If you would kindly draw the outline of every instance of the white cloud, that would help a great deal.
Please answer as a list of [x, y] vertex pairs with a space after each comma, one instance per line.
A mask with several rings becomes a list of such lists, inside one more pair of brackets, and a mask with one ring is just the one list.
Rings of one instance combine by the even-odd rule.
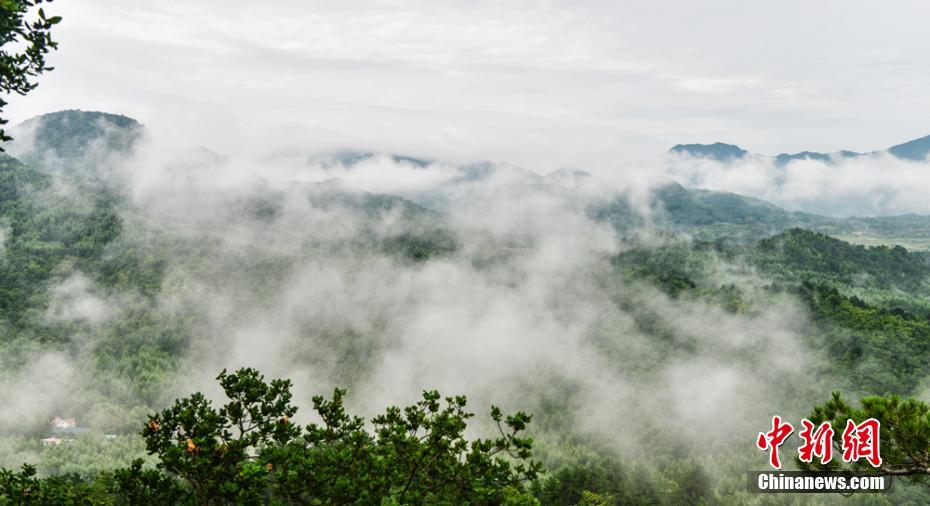
[[894, 9], [868, 2], [752, 3], [665, 1], [635, 4], [600, 1], [406, 2], [363, 0], [348, 2], [278, 2], [275, 9], [254, 10], [245, 2], [108, 2], [92, 0], [50, 5], [65, 18], [56, 36], [62, 46], [51, 62], [57, 67], [28, 98], [15, 97], [7, 112], [16, 120], [56, 109], [77, 107], [127, 113], [149, 124], [170, 123], [180, 135], [225, 152], [237, 148], [246, 132], [261, 131], [307, 148], [357, 147], [458, 159], [491, 158], [545, 170], [573, 164], [614, 171], [618, 161], [636, 159], [679, 142], [725, 140], [767, 152], [880, 148], [927, 133], [926, 116], [930, 70], [922, 64], [929, 37], [924, 24], [930, 5], [916, 1], [896, 3]]
[[687, 157], [671, 157], [666, 171], [668, 176], [685, 185], [719, 191], [728, 191], [762, 199], [788, 209], [837, 216], [874, 216], [908, 214], [930, 214], [930, 203], [926, 198], [926, 188], [930, 187], [930, 163], [904, 160], [882, 153], [853, 158], [836, 157], [830, 162], [807, 159], [795, 160], [783, 166], [777, 165], [772, 157], [749, 156], [727, 163]]

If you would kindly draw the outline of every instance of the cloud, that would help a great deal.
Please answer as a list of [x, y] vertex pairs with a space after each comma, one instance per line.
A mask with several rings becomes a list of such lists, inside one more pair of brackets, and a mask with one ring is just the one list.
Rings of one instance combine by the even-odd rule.
[[51, 297], [47, 311], [47, 316], [50, 321], [64, 323], [79, 321], [95, 324], [102, 322], [112, 316], [112, 305], [99, 296], [94, 294], [92, 290], [92, 282], [82, 274], [78, 273], [73, 275], [51, 289]]
[[776, 164], [772, 157], [749, 156], [726, 163], [687, 157], [671, 157], [665, 169], [666, 176], [688, 186], [718, 191], [727, 191], [758, 198], [788, 209], [835, 216], [874, 216], [908, 214], [930, 214], [930, 206], [922, 190], [930, 185], [930, 162], [905, 160], [881, 153], [852, 158], [836, 157], [829, 162], [807, 159], [792, 161], [784, 166]]
[[56, 352], [38, 352], [24, 357], [23, 368], [14, 374], [4, 374], [0, 379], [0, 423], [12, 433], [20, 431], [24, 427], [32, 427], [38, 420], [49, 419], [57, 414], [56, 410], [66, 403], [68, 396], [72, 393], [71, 384], [76, 375], [73, 360], [65, 354]]
[[359, 148], [415, 153], [463, 162], [481, 156], [547, 171], [568, 165], [588, 167], [603, 174], [619, 171], [618, 162], [638, 161], [677, 143], [720, 140], [755, 146], [765, 152], [854, 149], [868, 151], [926, 133], [926, 90], [930, 74], [921, 64], [926, 39], [927, 4], [914, 1], [898, 3], [893, 9], [873, 4], [832, 1], [805, 7], [802, 16], [792, 3], [732, 5], [720, 2], [663, 1], [637, 6], [601, 1], [407, 3], [363, 0], [344, 5], [330, 2], [284, 2], [279, 9], [254, 15], [242, 1], [156, 4], [134, 0], [119, 3], [94, 1], [54, 6], [65, 17], [56, 34], [62, 48], [51, 59], [56, 68], [29, 97], [14, 97], [6, 112], [16, 121], [51, 110], [76, 107], [129, 114], [150, 125], [163, 123], [217, 151], [231, 152], [254, 132], [300, 140], [309, 149]]
[[[647, 284], [626, 284], [610, 267], [609, 259], [630, 245], [615, 230], [585, 214], [588, 204], [644, 187], [643, 181], [549, 178], [506, 164], [485, 163], [462, 165], [441, 161], [417, 162], [380, 154], [292, 152], [222, 156], [174, 145], [155, 132], [122, 167], [132, 198], [123, 218], [144, 238], [112, 248], [151, 248], [151, 256], [171, 253], [156, 310], [190, 324], [190, 342], [179, 381], [165, 395], [166, 400], [198, 389], [218, 397], [214, 376], [218, 370], [254, 365], [270, 377], [292, 377], [305, 417], [309, 396], [347, 385], [354, 410], [370, 415], [387, 405], [413, 402], [424, 388], [468, 395], [479, 412], [494, 402], [510, 409], [537, 410], [546, 395], [566, 395], [588, 415], [576, 421], [576, 431], [605, 439], [617, 450], [638, 448], [637, 436], [651, 424], [694, 443], [699, 436], [662, 412], [668, 406], [680, 413], [699, 401], [690, 427], [712, 426], [723, 412], [735, 413], [717, 441], [738, 437], [739, 428], [771, 416], [761, 393], [792, 378], [806, 362], [803, 344], [804, 311], [789, 300], [745, 314], [728, 313], [712, 303], [671, 299]], [[457, 247], [426, 262], [412, 262], [366, 241], [447, 232]], [[753, 272], [719, 262], [719, 278], [751, 290], [760, 285]], [[682, 343], [668, 343], [640, 326], [643, 315], [682, 338]], [[379, 202], [375, 212], [364, 203], [387, 194], [404, 197]], [[807, 391], [788, 380], [792, 392]], [[762, 363], [771, 373], [759, 375]], [[255, 209], [269, 210], [258, 218]]]
[[[768, 152], [879, 148], [925, 132], [929, 71], [911, 63], [925, 58], [927, 4], [913, 1], [890, 8], [833, 2], [806, 5], [802, 17], [791, 4], [551, 2], [408, 3], [364, 0], [349, 3], [285, 2], [257, 17], [245, 2], [92, 2], [54, 4], [65, 19], [56, 37], [62, 44], [38, 90], [7, 108], [14, 120], [69, 107], [134, 115], [149, 127], [148, 140], [127, 160], [108, 160], [108, 166], [128, 186], [122, 217], [131, 230], [106, 253], [134, 251], [166, 261], [160, 291], [143, 310], [154, 314], [152, 328], [172, 321], [186, 346], [176, 381], [160, 394], [166, 401], [199, 389], [218, 399], [214, 375], [222, 368], [256, 366], [270, 377], [291, 377], [305, 417], [311, 395], [348, 385], [354, 410], [366, 414], [415, 400], [424, 387], [468, 395], [476, 412], [492, 403], [539, 413], [548, 395], [571, 407], [572, 429], [622, 450], [640, 449], [642, 436], [662, 431], [693, 445], [738, 441], [769, 418], [774, 405], [788, 412], [821, 395], [797, 372], [819, 358], [805, 349], [806, 312], [790, 298], [739, 315], [710, 303], [670, 298], [647, 284], [626, 282], [611, 270], [609, 259], [631, 244], [584, 213], [587, 204], [625, 192], [648, 215], [646, 187], [662, 179], [756, 196], [789, 208], [841, 215], [925, 212], [926, 165], [871, 156], [829, 164], [799, 160], [782, 168], [756, 157], [726, 165], [688, 159], [666, 164], [648, 158], [679, 142], [725, 139]], [[162, 334], [111, 327], [121, 316], [119, 302], [77, 273], [51, 282], [46, 320], [71, 327], [80, 349], [69, 353], [27, 349], [24, 368], [2, 375], [0, 422], [50, 415], [64, 405], [108, 419], [113, 406], [135, 394], [122, 375], [102, 386], [76, 372], [92, 369], [94, 345], [106, 337], [134, 338], [155, 349]], [[425, 262], [413, 262], [382, 247], [389, 239], [441, 233], [457, 246]], [[378, 154], [350, 165], [335, 154], [347, 148], [437, 158], [426, 166]], [[540, 175], [565, 166], [588, 168], [600, 178], [576, 186]], [[727, 279], [751, 294], [761, 283], [754, 272], [717, 260]], [[660, 245], [663, 239], [647, 230], [636, 237]], [[73, 188], [55, 187], [56, 195], [76, 199]]]

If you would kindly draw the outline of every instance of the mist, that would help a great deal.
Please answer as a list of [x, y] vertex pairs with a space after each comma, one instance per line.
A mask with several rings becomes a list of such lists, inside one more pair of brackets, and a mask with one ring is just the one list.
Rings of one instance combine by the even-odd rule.
[[778, 165], [773, 157], [750, 155], [727, 162], [687, 156], [671, 156], [665, 166], [664, 175], [687, 186], [736, 193], [761, 199], [790, 210], [840, 217], [861, 216], [881, 216], [930, 213], [930, 204], [925, 197], [924, 190], [930, 186], [930, 160], [916, 161], [898, 158], [883, 152], [855, 157], [836, 156], [828, 161], [808, 159], [793, 160], [784, 165]]
[[[572, 437], [592, 438], [607, 451], [622, 454], [646, 452], [658, 431], [694, 451], [708, 444], [743, 444], [747, 434], [766, 424], [772, 409], [799, 410], [823, 393], [800, 374], [822, 360], [802, 342], [808, 324], [806, 312], [791, 296], [735, 314], [709, 300], [675, 299], [643, 281], [624, 281], [611, 267], [611, 258], [633, 247], [656, 247], [689, 239], [664, 235], [650, 226], [649, 180], [635, 176], [606, 179], [562, 172], [544, 175], [512, 165], [489, 162], [462, 164], [375, 153], [242, 150], [223, 155], [195, 145], [185, 147], [150, 128], [131, 152], [118, 156], [94, 144], [80, 160], [67, 162], [50, 192], [57, 195], [77, 194], [68, 166], [82, 174], [79, 184], [109, 185], [127, 197], [120, 211], [126, 233], [108, 247], [107, 256], [134, 255], [167, 259], [155, 294], [117, 292], [97, 285], [76, 268], [61, 272], [49, 287], [49, 308], [41, 317], [50, 325], [67, 325], [73, 341], [71, 354], [37, 355], [8, 382], [9, 388], [39, 382], [52, 360], [65, 377], [47, 390], [59, 393], [49, 398], [35, 393], [9, 398], [4, 414], [25, 409], [84, 414], [109, 426], [125, 426], [149, 411], [198, 390], [222, 403], [215, 377], [220, 370], [254, 366], [267, 376], [293, 379], [299, 419], [311, 420], [310, 397], [347, 386], [351, 410], [370, 417], [387, 406], [414, 403], [424, 389], [468, 396], [472, 410], [484, 415], [491, 404], [538, 413], [539, 437], [556, 440], [567, 434], [542, 407], [554, 401], [572, 407], [566, 416]], [[130, 415], [113, 411], [112, 401], [133, 403], [134, 389], [117, 383], [102, 385], [78, 372], [92, 370], [94, 351], [119, 336], [119, 320], [139, 310], [174, 330], [176, 338], [144, 333], [145, 346], [158, 347], [161, 339], [182, 339], [185, 348], [174, 377]], [[622, 232], [588, 214], [589, 206], [619, 198], [631, 202], [644, 225]], [[739, 287], [751, 300], [766, 282], [747, 264], [716, 258], [713, 278]], [[409, 259], [390, 248], [396, 241], [440, 237], [440, 252], [424, 260]], [[25, 135], [14, 152], [34, 155]]]
[[[212, 494], [153, 445], [154, 434], [178, 456], [231, 458], [230, 444], [213, 453], [198, 432], [174, 431], [167, 408], [199, 391], [217, 408], [227, 401], [217, 377], [248, 367], [291, 382], [297, 415], [278, 418], [277, 429], [320, 421], [313, 397], [346, 388], [346, 412], [372, 421], [390, 406], [412, 406], [428, 391], [468, 397], [467, 439], [510, 437], [489, 415], [492, 406], [533, 414], [527, 434], [544, 474], [516, 466], [527, 454], [496, 447], [488, 457], [514, 478], [492, 493], [544, 504], [806, 502], [746, 492], [743, 474], [766, 461], [757, 436], [774, 418], [846, 420], [821, 406], [835, 391], [868, 411], [872, 395], [930, 398], [930, 281], [930, 136], [896, 145], [926, 133], [926, 4], [910, 0], [892, 8], [860, 2], [783, 3], [548, 1], [408, 2], [355, 0], [349, 3], [284, 1], [258, 15], [243, 1], [196, 3], [86, 0], [10, 6], [39, 21], [8, 38], [14, 96], [0, 102], [4, 140], [0, 154], [0, 481], [19, 479], [3, 470], [35, 464], [42, 484], [124, 497], [123, 471], [138, 457], [168, 489], [209, 502]], [[234, 464], [244, 470], [240, 497], [315, 495], [279, 480], [292, 464], [253, 442]], [[399, 490], [398, 502], [409, 499], [426, 460], [418, 456]], [[886, 469], [902, 478], [893, 451], [906, 438], [885, 438]], [[921, 502], [928, 493], [913, 486], [889, 500]], [[690, 144], [721, 139], [748, 147]], [[887, 435], [898, 421], [880, 419]]]

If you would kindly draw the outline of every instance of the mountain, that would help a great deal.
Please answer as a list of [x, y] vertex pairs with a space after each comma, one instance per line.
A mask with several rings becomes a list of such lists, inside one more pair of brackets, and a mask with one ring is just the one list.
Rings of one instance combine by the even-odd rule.
[[[638, 198], [612, 193], [588, 216], [620, 225], [636, 222], [656, 233], [616, 236], [574, 215], [601, 192], [586, 192], [598, 179], [581, 170], [565, 169], [541, 176], [504, 164], [460, 165], [435, 193], [467, 206], [459, 215], [397, 195], [365, 193], [337, 177], [368, 158], [346, 153], [325, 182], [264, 182], [258, 177], [230, 186], [186, 180], [161, 187], [148, 203], [110, 195], [125, 189], [89, 184], [59, 192], [82, 172], [27, 165], [0, 153], [0, 336], [0, 397], [33, 407], [0, 433], [0, 467], [18, 466], [28, 456], [49, 481], [30, 481], [30, 491], [81, 481], [56, 475], [76, 468], [98, 495], [111, 494], [109, 482], [130, 483], [140, 475], [155, 484], [176, 482], [167, 467], [111, 471], [146, 453], [143, 439], [175, 422], [169, 406], [180, 388], [199, 389], [203, 378], [228, 363], [257, 362], [264, 368], [308, 372], [304, 379], [365, 390], [404, 389], [439, 380], [483, 381], [488, 360], [514, 376], [492, 376], [473, 390], [490, 391], [511, 379], [518, 387], [511, 399], [538, 416], [540, 441], [553, 442], [543, 505], [577, 504], [575, 492], [596, 486], [624, 504], [642, 496], [652, 503], [686, 504], [723, 497], [700, 462], [728, 459], [734, 468], [750, 468], [762, 456], [738, 438], [756, 427], [727, 429], [736, 446], [695, 438], [695, 460], [679, 441], [683, 426], [627, 414], [631, 428], [660, 443], [646, 461], [615, 462], [615, 447], [593, 446], [588, 426], [576, 434], [576, 416], [564, 407], [579, 406], [608, 387], [644, 394], [607, 399], [610, 414], [645, 402], [648, 414], [677, 398], [694, 397], [674, 408], [700, 414], [701, 426], [720, 423], [715, 414], [767, 394], [767, 402], [734, 418], [764, 420], [770, 405], [804, 416], [812, 401], [840, 387], [857, 392], [921, 393], [930, 372], [930, 269], [923, 256], [898, 247], [860, 247], [809, 230], [893, 229], [902, 234], [930, 230], [927, 216], [845, 220], [788, 211], [759, 199], [668, 184]], [[105, 115], [64, 113], [38, 130], [65, 167], [100, 160], [88, 155], [114, 132], [142, 132], [137, 122], [116, 123]], [[53, 415], [79, 418], [93, 433], [57, 447], [36, 442]], [[193, 152], [179, 173], [223, 162], [217, 154]], [[210, 458], [207, 442], [190, 440], [171, 447]], [[23, 490], [20, 477], [0, 469], [0, 490]], [[256, 497], [271, 497], [265, 472], [255, 482]], [[808, 374], [796, 374], [796, 357], [812, 357]], [[452, 165], [424, 163], [423, 170], [446, 170]], [[696, 238], [750, 239], [746, 242], [689, 240]], [[706, 388], [722, 390], [719, 396], [698, 395]], [[270, 416], [277, 431], [288, 420]], [[418, 166], [417, 159], [400, 158], [393, 161]], [[642, 468], [631, 476], [613, 470]], [[772, 353], [791, 363], [784, 370]], [[724, 144], [717, 155], [737, 152]]]
[[142, 136], [143, 126], [137, 121], [126, 116], [94, 111], [66, 110], [41, 115], [23, 122], [12, 129], [14, 140], [9, 146], [9, 152], [27, 164], [41, 163], [61, 159], [79, 159], [96, 152], [111, 154], [120, 154], [128, 152]]
[[309, 163], [319, 163], [325, 167], [340, 167], [351, 168], [365, 162], [373, 160], [381, 156], [386, 157], [395, 163], [409, 165], [415, 168], [425, 168], [431, 164], [433, 160], [397, 154], [383, 155], [379, 153], [368, 151], [342, 150], [334, 152], [316, 155], [309, 158]]
[[749, 152], [735, 145], [717, 142], [713, 144], [679, 144], [671, 148], [670, 152], [681, 154], [686, 154], [700, 158], [708, 158], [724, 162], [743, 157]]
[[[746, 244], [798, 227], [864, 244], [877, 245], [903, 244], [914, 250], [927, 250], [930, 239], [930, 216], [909, 214], [896, 216], [836, 218], [816, 214], [790, 211], [765, 201], [733, 193], [687, 188], [677, 183], [670, 183], [652, 189], [650, 194], [651, 224], [671, 233], [683, 233], [701, 240]], [[592, 219], [609, 223], [621, 233], [647, 224], [633, 203], [623, 194], [610, 200], [593, 204], [587, 208], [587, 215]]]
[[930, 149], [930, 135], [891, 147], [886, 151], [899, 158], [918, 161], [926, 159]]
[[[814, 214], [788, 211], [764, 201], [730, 193], [687, 188], [676, 183], [653, 188], [649, 201], [652, 223], [674, 233], [682, 232], [707, 240], [725, 239], [740, 242], [755, 241], [797, 226], [876, 244], [897, 241], [920, 248], [927, 240], [930, 218], [922, 216], [836, 219]], [[26, 165], [51, 169], [66, 167], [73, 178], [102, 182], [111, 187], [112, 176], [106, 172], [95, 175], [97, 157], [88, 158], [89, 153], [123, 153], [131, 149], [144, 132], [143, 124], [125, 116], [100, 112], [68, 110], [38, 116], [14, 128], [20, 136], [9, 151]], [[477, 184], [494, 176], [517, 199], [523, 194], [544, 191], [553, 196], [571, 199], [580, 186], [596, 180], [591, 174], [574, 168], [559, 169], [544, 176], [513, 166], [488, 162], [480, 162], [456, 167], [458, 175], [444, 184], [459, 188], [454, 193], [480, 199], [483, 186]], [[361, 195], [341, 189], [337, 185], [324, 192], [312, 191], [307, 195], [313, 204], [325, 209], [334, 205], [357, 210], [369, 219], [376, 218], [370, 213], [380, 210], [397, 210], [407, 223], [419, 223], [428, 216], [426, 229], [435, 231], [443, 228], [439, 214], [448, 206], [442, 191], [392, 195]], [[589, 205], [585, 212], [593, 219], [610, 223], [619, 231], [645, 225], [639, 206], [634, 206], [626, 196], [621, 195], [607, 201]], [[428, 159], [363, 151], [342, 151], [310, 158], [325, 167], [351, 169], [359, 164], [381, 157], [392, 162], [427, 170], [436, 162]], [[726, 161], [742, 158], [750, 153], [735, 145], [716, 143], [712, 144], [680, 144], [672, 148], [672, 152]], [[254, 195], [243, 198], [261, 219], [273, 219], [276, 214], [272, 199]], [[893, 155], [916, 157], [922, 149], [930, 149], [930, 137], [890, 148]], [[802, 159], [830, 160], [832, 155], [806, 151], [775, 157], [781, 163]], [[858, 156], [851, 152], [840, 152], [839, 156]]]
[[[768, 158], [774, 158], [776, 165], [783, 166], [794, 160], [816, 160], [830, 163], [837, 158], [851, 158], [871, 154], [887, 153], [901, 159], [919, 161], [926, 159], [930, 151], [930, 136], [927, 136], [894, 146], [882, 151], [863, 153], [847, 150], [843, 150], [833, 153], [825, 153], [809, 151], [804, 151], [796, 153], [782, 153]], [[669, 149], [669, 153], [689, 155], [693, 157], [711, 159], [722, 162], [728, 162], [749, 155], [760, 157], [769, 157], [765, 155], [752, 153], [735, 145], [717, 142], [712, 144], [678, 144]]]
[[794, 160], [812, 159], [825, 162], [829, 162], [831, 159], [830, 155], [822, 153], [807, 151], [791, 154], [783, 153], [776, 156], [776, 162], [780, 165], [784, 165]]
[[[765, 201], [732, 193], [686, 188], [676, 183], [670, 183], [653, 189], [651, 195], [652, 220], [654, 225], [674, 233], [685, 233], [703, 240], [725, 240], [729, 242], [749, 243], [794, 227], [803, 227], [828, 232], [845, 228], [843, 220], [812, 214], [788, 211]], [[618, 197], [615, 201], [588, 214], [609, 222], [620, 230], [639, 225], [629, 203], [625, 201], [626, 197]]]
[[654, 192], [655, 203], [663, 209], [669, 219], [676, 224], [698, 226], [722, 223], [785, 226], [794, 223], [814, 223], [829, 219], [819, 216], [805, 213], [789, 212], [779, 207], [764, 201], [732, 193], [693, 189], [687, 189], [675, 182], [659, 188]]

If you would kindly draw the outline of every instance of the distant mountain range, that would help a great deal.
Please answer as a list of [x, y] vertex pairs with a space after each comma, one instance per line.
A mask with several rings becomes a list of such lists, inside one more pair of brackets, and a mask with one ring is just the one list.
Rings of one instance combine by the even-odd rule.
[[[901, 159], [916, 161], [925, 160], [930, 152], [930, 135], [911, 141], [893, 146], [885, 150], [868, 153], [863, 153], [845, 150], [832, 153], [826, 153], [807, 151], [795, 153], [781, 153], [773, 157], [778, 165], [784, 165], [792, 161], [806, 159], [823, 161], [829, 163], [839, 159], [886, 153]], [[684, 154], [700, 158], [706, 158], [723, 162], [727, 162], [742, 158], [752, 153], [738, 146], [719, 142], [711, 144], [679, 144], [672, 147], [669, 152], [679, 154]], [[751, 154], [755, 156], [767, 156], [765, 155]]]
[[[731, 240], [746, 244], [798, 226], [831, 235], [888, 244], [904, 242], [922, 249], [930, 249], [930, 216], [905, 215], [870, 218], [836, 218], [815, 214], [790, 211], [761, 200], [732, 193], [689, 188], [672, 183], [652, 188], [649, 203], [652, 224], [666, 231], [683, 232], [704, 240]], [[92, 167], [82, 169], [72, 165], [87, 155], [131, 150], [144, 131], [144, 125], [124, 116], [71, 110], [48, 114], [32, 119], [13, 130], [14, 135], [22, 135], [23, 145], [7, 144], [9, 155], [0, 156], [0, 177], [4, 167], [19, 167], [17, 159], [38, 168], [54, 171], [61, 167], [79, 179], [112, 187], [106, 173], [97, 176]], [[583, 170], [565, 168], [542, 176], [518, 167], [488, 162], [478, 162], [455, 167], [459, 174], [444, 184], [453, 186], [462, 185], [455, 193], [460, 194], [474, 183], [496, 175], [506, 175], [504, 180], [515, 199], [528, 192], [541, 192], [571, 201], [575, 191], [596, 178]], [[387, 209], [402, 209], [404, 215], [432, 223], [439, 220], [445, 205], [443, 196], [426, 191], [393, 195], [367, 194], [343, 190], [335, 179], [316, 184], [308, 197], [319, 207], [338, 206], [357, 209], [367, 215]], [[592, 219], [609, 223], [619, 230], [647, 225], [627, 194], [618, 195], [587, 204], [586, 213]], [[325, 167], [349, 169], [379, 157], [426, 171], [437, 161], [410, 156], [360, 151], [341, 151], [312, 157], [306, 161]], [[724, 161], [746, 157], [749, 152], [735, 145], [717, 143], [674, 146], [671, 151]], [[921, 160], [930, 152], [930, 136], [889, 148], [888, 153], [903, 159]], [[248, 207], [257, 218], [269, 219], [275, 215], [278, 197], [264, 193], [260, 184]], [[779, 155], [774, 158], [782, 163], [795, 159], [833, 160], [837, 157], [864, 156], [860, 153], [843, 151], [832, 154], [809, 152]], [[473, 190], [480, 193], [483, 187], [476, 185]], [[222, 156], [206, 152], [218, 160]], [[87, 164], [93, 165], [96, 155]]]

